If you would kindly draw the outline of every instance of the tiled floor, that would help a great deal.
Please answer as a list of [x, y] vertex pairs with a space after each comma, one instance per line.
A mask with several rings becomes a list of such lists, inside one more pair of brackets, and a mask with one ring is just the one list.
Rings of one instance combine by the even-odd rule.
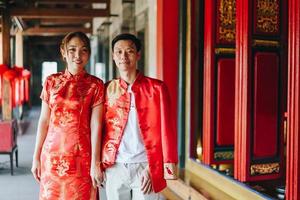
[[14, 160], [14, 174], [12, 177], [10, 174], [10, 168], [9, 155], [0, 155], [0, 200], [33, 200], [38, 199], [38, 193], [39, 187], [37, 183], [34, 179], [30, 172], [32, 156], [34, 148], [36, 130], [37, 122], [39, 115], [39, 108], [32, 108], [28, 115], [24, 119], [22, 123], [23, 130], [23, 134], [18, 136], [19, 162], [19, 167], [16, 169]]

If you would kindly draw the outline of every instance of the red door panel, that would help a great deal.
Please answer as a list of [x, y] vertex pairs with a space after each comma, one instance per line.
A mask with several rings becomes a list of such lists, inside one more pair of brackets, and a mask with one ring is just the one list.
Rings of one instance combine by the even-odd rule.
[[235, 72], [235, 58], [224, 58], [219, 60], [218, 65], [217, 91], [217, 125], [216, 142], [218, 146], [226, 146], [234, 144], [234, 94]]
[[253, 138], [254, 136], [253, 145], [253, 154], [254, 158], [262, 158], [266, 157], [275, 156], [278, 148], [278, 144], [277, 140], [279, 131], [278, 128], [278, 105], [279, 69], [279, 59], [277, 53], [266, 53], [256, 53], [255, 57], [254, 74], [254, 123]]

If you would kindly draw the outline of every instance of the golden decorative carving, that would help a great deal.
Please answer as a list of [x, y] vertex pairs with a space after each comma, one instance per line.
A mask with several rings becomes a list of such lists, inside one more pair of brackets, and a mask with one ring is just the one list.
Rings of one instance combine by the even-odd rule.
[[236, 0], [220, 0], [219, 15], [220, 24], [219, 27], [219, 39], [220, 41], [233, 42], [235, 41], [235, 37], [236, 31], [235, 27], [236, 23]]
[[279, 173], [280, 167], [279, 163], [268, 163], [266, 164], [257, 164], [251, 165], [250, 170], [251, 171], [251, 175], [262, 175], [266, 174]]
[[215, 54], [235, 54], [235, 48], [216, 48], [215, 50]]
[[277, 33], [279, 29], [279, 1], [277, 0], [257, 0], [257, 4], [256, 7], [257, 13], [256, 30], [260, 32], [267, 33]]
[[280, 47], [280, 45], [278, 41], [264, 40], [254, 40], [253, 43], [254, 48], [256, 46], [272, 47]]
[[234, 158], [233, 151], [224, 151], [220, 152], [215, 152], [214, 155], [214, 159], [219, 160], [232, 160]]

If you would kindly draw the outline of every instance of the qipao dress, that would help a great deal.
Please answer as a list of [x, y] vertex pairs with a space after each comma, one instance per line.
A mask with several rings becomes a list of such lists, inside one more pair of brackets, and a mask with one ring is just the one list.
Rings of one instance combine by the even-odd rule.
[[56, 73], [48, 77], [45, 82], [41, 95], [41, 99], [48, 104], [51, 111], [49, 125], [47, 135], [43, 145], [41, 156], [41, 170], [40, 193], [40, 199], [44, 200], [88, 200], [96, 198], [96, 189], [93, 188], [90, 173], [91, 151], [91, 136], [90, 123], [92, 108], [103, 103], [104, 97], [104, 86], [102, 81], [96, 77], [89, 74], [83, 71], [73, 76], [67, 69], [65, 72]]

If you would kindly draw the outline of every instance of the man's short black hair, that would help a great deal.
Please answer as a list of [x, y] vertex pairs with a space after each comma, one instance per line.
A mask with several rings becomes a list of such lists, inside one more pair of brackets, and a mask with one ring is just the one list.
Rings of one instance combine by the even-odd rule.
[[112, 41], [112, 51], [113, 51], [115, 44], [116, 43], [120, 40], [128, 40], [132, 41], [135, 45], [137, 51], [138, 53], [141, 49], [141, 43], [140, 39], [138, 39], [135, 35], [128, 33], [124, 33], [117, 35]]

